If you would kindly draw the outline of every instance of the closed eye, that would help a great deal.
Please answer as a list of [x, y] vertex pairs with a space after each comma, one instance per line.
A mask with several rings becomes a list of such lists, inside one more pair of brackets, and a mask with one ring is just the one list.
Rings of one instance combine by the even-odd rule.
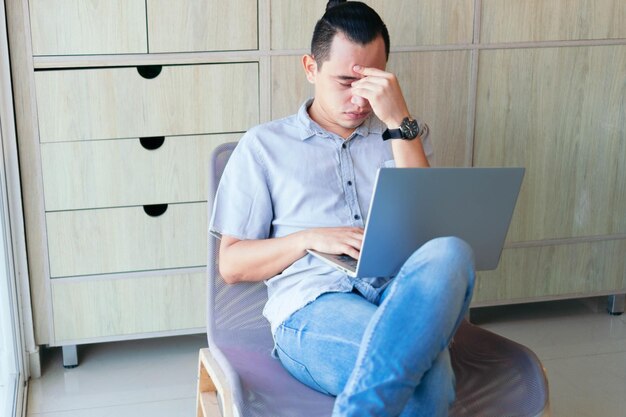
[[353, 82], [358, 80], [359, 78], [351, 76], [344, 75], [340, 75], [335, 77], [334, 77], [338, 84], [343, 87], [346, 88], [351, 88]]

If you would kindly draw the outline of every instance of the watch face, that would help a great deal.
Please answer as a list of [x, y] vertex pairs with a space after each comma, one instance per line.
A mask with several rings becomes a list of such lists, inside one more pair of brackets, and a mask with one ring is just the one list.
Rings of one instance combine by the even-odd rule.
[[402, 122], [401, 127], [400, 127], [402, 132], [403, 138], [408, 139], [414, 139], [418, 135], [419, 129], [418, 122], [413, 119], [405, 118]]

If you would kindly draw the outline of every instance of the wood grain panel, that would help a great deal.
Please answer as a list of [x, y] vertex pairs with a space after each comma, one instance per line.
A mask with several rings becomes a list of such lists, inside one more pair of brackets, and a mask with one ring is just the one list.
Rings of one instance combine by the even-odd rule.
[[[24, 226], [26, 230], [26, 238], [28, 265], [28, 273], [21, 278], [27, 279], [30, 292], [30, 303], [33, 313], [35, 344], [48, 344], [51, 340], [50, 329], [52, 328], [51, 321], [49, 293], [47, 286], [48, 268], [42, 193], [43, 188], [41, 172], [38, 136], [38, 128], [34, 86], [34, 74], [32, 70], [32, 53], [31, 28], [27, 3], [15, 2], [5, 2], [10, 59], [10, 67], [13, 84], [12, 94], [17, 132], [17, 147], [19, 154], [20, 176], [24, 214]], [[31, 354], [30, 359], [35, 358], [30, 367], [32, 378], [41, 373], [41, 367], [36, 354]], [[25, 333], [25, 340], [28, 347], [29, 341], [28, 333]]]
[[[392, 46], [408, 46], [471, 43], [473, 30], [473, 0], [463, 0], [417, 1], [411, 0], [370, 0], [365, 2], [378, 12], [388, 27]], [[310, 1], [272, 0], [271, 33], [272, 39], [271, 44], [273, 49], [310, 49], [311, 36], [316, 23], [324, 13], [326, 1], [314, 0]]]
[[219, 144], [239, 140], [240, 134], [167, 137], [158, 149], [150, 150], [144, 148], [138, 139], [130, 139], [53, 143], [42, 144], [42, 158], [45, 205], [47, 211], [168, 203], [176, 203], [196, 201], [206, 201], [209, 175], [208, 166], [212, 152]]
[[311, 39], [316, 22], [321, 18], [324, 12], [327, 1], [323, 0], [309, 0], [303, 1], [281, 0], [271, 0], [271, 48], [275, 50], [290, 49], [303, 49], [310, 50]]
[[369, 4], [377, 10], [388, 27], [392, 46], [409, 46], [432, 45], [459, 44], [471, 43], [473, 35], [474, 5], [474, 0], [450, 0], [428, 1], [402, 0], [391, 1], [387, 0], [372, 0]]
[[141, 206], [120, 208], [51, 212], [46, 214], [51, 277], [56, 277], [111, 273], [202, 266], [206, 264], [207, 245], [206, 240], [207, 221], [206, 216], [206, 203], [191, 203], [187, 204], [170, 204], [164, 214], [157, 217], [149, 217]]
[[296, 56], [276, 56], [271, 58], [271, 115], [272, 119], [278, 119], [296, 113], [303, 102], [308, 98], [314, 96], [314, 89], [313, 85], [309, 83], [305, 75], [303, 67], [301, 63], [301, 55]]
[[525, 166], [527, 171], [509, 235], [509, 242], [626, 233], [626, 98], [626, 46], [610, 46], [481, 51], [478, 89], [474, 163], [478, 166]]
[[146, 13], [144, 0], [29, 0], [33, 55], [66, 55], [143, 53], [147, 52]]
[[55, 343], [59, 344], [65, 341], [75, 341], [83, 339], [186, 329], [201, 328], [206, 325], [206, 277], [203, 273], [126, 278], [122, 279], [103, 279], [82, 281], [57, 279], [52, 282], [52, 298], [54, 313], [54, 323]]
[[622, 293], [626, 292], [626, 240], [609, 240], [590, 242], [536, 247], [504, 249], [499, 268], [494, 271], [484, 271], [479, 273], [473, 299], [473, 304], [497, 304], [505, 302], [519, 302], [562, 297], [584, 297], [596, 294], [605, 294], [609, 292]]
[[230, 0], [226, 2], [219, 0], [147, 0], [148, 17], [149, 49], [150, 53], [205, 51], [232, 50], [244, 50], [257, 49], [258, 45], [257, 38], [258, 27], [257, 18], [257, 0]]
[[234, 64], [222, 64], [163, 66], [161, 72], [156, 78], [146, 79], [140, 76], [136, 68], [120, 68], [42, 71], [35, 73], [41, 142], [156, 136], [167, 136], [245, 131], [259, 121], [258, 72], [258, 63], [238, 63]]
[[622, 38], [626, 37], [626, 1], [620, 0], [482, 0], [481, 42], [488, 43], [526, 41], [569, 40], [605, 39]]
[[401, 85], [407, 103], [412, 114], [428, 123], [431, 129], [431, 138], [435, 152], [434, 166], [465, 166], [467, 127], [469, 112], [470, 68], [470, 51], [447, 51], [443, 52], [395, 53], [391, 54], [387, 70], [396, 74]]

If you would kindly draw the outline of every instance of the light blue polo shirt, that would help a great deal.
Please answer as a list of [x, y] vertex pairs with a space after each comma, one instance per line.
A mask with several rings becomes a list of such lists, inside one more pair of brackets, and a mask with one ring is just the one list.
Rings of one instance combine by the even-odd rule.
[[[210, 229], [243, 240], [282, 237], [308, 228], [346, 226], [364, 227], [378, 167], [394, 166], [390, 141], [383, 141], [381, 135], [386, 127], [376, 116], [371, 116], [346, 140], [323, 129], [309, 117], [307, 110], [313, 100], [307, 100], [297, 114], [252, 128], [242, 137], [227, 163], [216, 194]], [[356, 287], [369, 301], [376, 302], [382, 290], [391, 278], [387, 277], [355, 279], [307, 254], [276, 276], [265, 281], [268, 289], [268, 298], [263, 313], [271, 324], [272, 332], [293, 313], [326, 292], [349, 292]], [[422, 138], [427, 158], [432, 158], [432, 147], [428, 137]]]

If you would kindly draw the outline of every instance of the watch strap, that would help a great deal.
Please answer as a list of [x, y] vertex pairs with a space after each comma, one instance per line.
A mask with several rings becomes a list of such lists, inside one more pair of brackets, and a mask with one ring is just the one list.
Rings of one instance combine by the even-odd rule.
[[[414, 119], [409, 116], [403, 119], [402, 123], [400, 128], [392, 129], [387, 129], [383, 132], [382, 137], [383, 141], [390, 139], [395, 139], [412, 140], [417, 137], [421, 137], [424, 132], [428, 130], [428, 126], [416, 119]], [[404, 131], [405, 129], [412, 133], [408, 137]], [[415, 127], [406, 126], [412, 123], [415, 123]]]
[[402, 137], [402, 132], [400, 128], [396, 128], [398, 129], [387, 129], [382, 133], [382, 137], [383, 141], [390, 139], [401, 139]]

